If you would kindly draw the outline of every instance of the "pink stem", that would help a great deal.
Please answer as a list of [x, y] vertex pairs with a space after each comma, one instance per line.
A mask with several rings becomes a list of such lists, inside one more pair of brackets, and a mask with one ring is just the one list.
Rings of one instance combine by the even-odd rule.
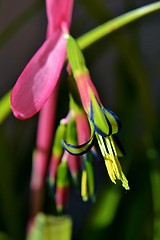
[[55, 123], [56, 107], [57, 99], [58, 85], [40, 112], [39, 116], [37, 132], [37, 136], [36, 147], [35, 151], [33, 155], [33, 162], [31, 178], [30, 187], [30, 209], [29, 218], [27, 226], [27, 232], [29, 232], [32, 226], [33, 220], [35, 215], [41, 210], [43, 203], [43, 196], [45, 179], [47, 172], [50, 155], [51, 151], [53, 134]]

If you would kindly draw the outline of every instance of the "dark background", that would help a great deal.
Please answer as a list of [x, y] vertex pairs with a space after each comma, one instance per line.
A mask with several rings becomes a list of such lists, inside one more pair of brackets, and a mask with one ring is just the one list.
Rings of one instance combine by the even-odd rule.
[[[98, 90], [104, 106], [113, 110], [120, 117], [123, 128], [119, 136], [127, 153], [126, 157], [120, 160], [130, 184], [130, 191], [124, 191], [120, 185], [113, 185], [109, 179], [103, 161], [96, 162], [96, 181], [97, 199], [96, 203], [83, 203], [79, 195], [72, 189], [69, 205], [65, 212], [73, 217], [73, 239], [106, 239], [141, 240], [160, 239], [160, 205], [158, 201], [160, 197], [160, 166], [159, 149], [160, 145], [159, 134], [160, 106], [159, 84], [160, 68], [160, 15], [158, 11], [135, 22], [98, 41], [84, 51], [87, 65], [91, 73], [92, 79]], [[32, 161], [32, 154], [35, 144], [37, 120], [37, 116], [25, 121], [16, 120], [12, 114], [0, 125], [0, 231], [5, 233], [12, 239], [24, 239], [26, 221], [28, 212], [29, 184]], [[44, 41], [47, 21], [44, 1], [22, 0], [0, 0], [0, 98], [12, 88], [18, 77], [28, 61]], [[155, 1], [127, 1], [96, 0], [90, 1], [76, 0], [74, 7], [71, 34], [76, 38], [100, 24], [112, 18], [134, 9]], [[66, 111], [59, 106], [59, 114]], [[67, 94], [63, 88], [61, 92]]]

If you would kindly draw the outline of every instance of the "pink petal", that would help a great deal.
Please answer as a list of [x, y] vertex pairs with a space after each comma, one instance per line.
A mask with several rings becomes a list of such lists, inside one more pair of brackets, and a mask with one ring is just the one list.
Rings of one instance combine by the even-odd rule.
[[53, 34], [56, 29], [57, 31], [57, 28], [61, 28], [62, 23], [65, 22], [68, 27], [70, 26], [71, 17], [72, 13], [73, 3], [74, 0], [46, 0], [46, 4], [48, 21], [47, 37], [48, 37]]
[[63, 66], [66, 55], [66, 41], [63, 36], [60, 30], [57, 30], [51, 37], [46, 40], [42, 46], [32, 58], [23, 71], [15, 85], [12, 92], [11, 97], [11, 104], [13, 112], [16, 117], [20, 119], [26, 119], [33, 116], [35, 114], [40, 110], [48, 99], [50, 95], [54, 89], [58, 81], [60, 74], [61, 70]]

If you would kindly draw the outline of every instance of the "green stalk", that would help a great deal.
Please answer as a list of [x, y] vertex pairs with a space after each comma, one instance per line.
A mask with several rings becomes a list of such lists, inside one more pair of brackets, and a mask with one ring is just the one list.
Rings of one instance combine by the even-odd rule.
[[99, 26], [80, 37], [78, 39], [78, 43], [81, 49], [85, 49], [86, 48], [95, 42], [107, 35], [130, 23], [144, 16], [154, 12], [158, 10], [160, 10], [160, 1], [158, 1], [158, 2], [150, 4], [140, 8], [134, 10], [124, 14], [109, 21]]

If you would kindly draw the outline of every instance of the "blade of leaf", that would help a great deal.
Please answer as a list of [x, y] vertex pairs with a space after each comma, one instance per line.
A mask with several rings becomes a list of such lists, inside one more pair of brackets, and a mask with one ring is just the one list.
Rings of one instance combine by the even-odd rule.
[[5, 118], [9, 115], [11, 111], [10, 102], [10, 92], [12, 91], [9, 91], [9, 93], [8, 91], [0, 101], [0, 124], [2, 123]]
[[124, 26], [146, 15], [154, 12], [160, 10], [160, 1], [158, 1], [158, 2], [147, 5], [132, 11], [128, 12], [105, 23], [90, 31], [82, 36], [78, 38], [78, 43], [81, 49], [87, 48], [89, 46], [103, 37]]

